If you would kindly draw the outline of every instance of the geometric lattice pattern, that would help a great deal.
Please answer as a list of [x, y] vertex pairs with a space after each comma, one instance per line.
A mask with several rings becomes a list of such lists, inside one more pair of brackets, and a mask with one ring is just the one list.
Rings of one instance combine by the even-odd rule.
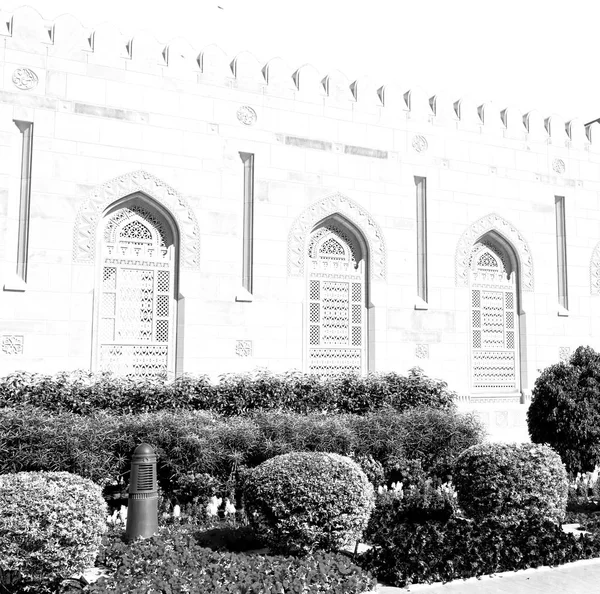
[[571, 355], [571, 348], [569, 347], [559, 347], [559, 360], [562, 362], [568, 363], [570, 359]]
[[164, 242], [164, 231], [159, 220], [143, 208], [134, 206], [120, 209], [105, 224], [103, 252], [104, 261], [99, 305], [100, 309], [98, 338], [99, 342], [99, 368], [121, 374], [132, 374], [145, 377], [162, 375], [167, 372], [172, 325], [172, 287], [173, 277], [171, 255]]
[[240, 357], [252, 357], [252, 340], [236, 340], [236, 346], [235, 350], [236, 354]]
[[[514, 280], [515, 275], [507, 276], [501, 256], [487, 247], [479, 252], [477, 262], [472, 268], [471, 283], [471, 309], [472, 385], [475, 390], [498, 391], [512, 391], [518, 389], [518, 319], [515, 307], [516, 301], [516, 286]], [[474, 248], [474, 252], [481, 248], [480, 244]]]
[[310, 270], [308, 292], [308, 371], [324, 376], [333, 376], [343, 373], [361, 373], [364, 363], [365, 330], [364, 293], [364, 274], [362, 264], [357, 265], [349, 237], [332, 226], [316, 231], [309, 244], [309, 262]]
[[100, 348], [100, 370], [109, 371], [119, 375], [131, 375], [148, 378], [163, 376], [166, 374], [168, 365], [168, 345], [152, 345], [102, 344]]

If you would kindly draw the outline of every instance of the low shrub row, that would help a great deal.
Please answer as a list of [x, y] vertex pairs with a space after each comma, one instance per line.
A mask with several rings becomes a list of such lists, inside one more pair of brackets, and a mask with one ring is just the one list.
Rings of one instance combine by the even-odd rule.
[[[112, 527], [105, 539], [107, 510], [98, 485], [69, 472], [0, 474], [0, 592], [51, 594], [69, 591], [68, 586], [81, 585], [81, 580], [67, 579], [97, 564], [108, 576], [85, 590], [92, 592], [192, 592], [198, 594], [284, 592], [320, 592], [359, 593], [373, 588], [375, 581], [345, 556], [334, 554], [342, 545], [360, 536], [373, 505], [373, 488], [355, 463], [345, 457], [322, 453], [305, 453], [280, 456], [264, 464], [247, 480], [249, 509], [256, 511], [273, 504], [274, 517], [261, 516], [263, 522], [231, 531], [225, 539], [242, 551], [257, 545], [269, 544], [275, 528], [277, 549], [270, 552], [297, 552], [295, 557], [273, 557], [253, 553], [239, 554], [216, 547], [209, 530], [196, 531], [197, 525], [163, 525], [154, 537], [126, 543], [122, 525]], [[303, 460], [290, 485], [287, 474], [269, 472], [275, 464], [283, 471]], [[305, 495], [295, 509], [289, 509], [295, 493], [281, 493], [281, 486]], [[259, 493], [261, 486], [276, 490], [265, 500]], [[355, 479], [362, 481], [362, 491], [356, 488]], [[206, 543], [210, 548], [203, 548], [200, 543]], [[273, 479], [266, 485], [265, 477]]]
[[477, 418], [452, 410], [418, 408], [402, 413], [387, 408], [365, 415], [304, 415], [274, 411], [261, 413], [248, 417], [222, 417], [204, 412], [190, 411], [148, 413], [139, 415], [115, 415], [105, 412], [84, 416], [64, 412], [53, 414], [35, 407], [0, 408], [0, 474], [24, 471], [68, 471], [90, 479], [102, 486], [127, 483], [131, 452], [139, 443], [148, 442], [159, 455], [158, 474], [160, 486], [169, 497], [184, 505], [198, 497], [231, 496], [243, 468], [251, 468], [277, 455], [297, 451], [321, 451], [353, 456], [376, 484], [401, 478], [408, 472], [410, 459], [422, 459], [425, 472], [446, 474], [455, 458], [466, 448], [483, 440], [484, 431]]
[[563, 531], [560, 525], [535, 515], [522, 521], [509, 520], [491, 517], [480, 522], [452, 516], [447, 522], [432, 521], [420, 524], [397, 523], [384, 527], [375, 536], [374, 547], [361, 556], [360, 565], [374, 572], [378, 578], [391, 585], [403, 587], [412, 583], [446, 581], [547, 565], [552, 566], [568, 562], [600, 556], [600, 537], [582, 535], [578, 537]]
[[115, 413], [139, 413], [163, 410], [206, 410], [222, 415], [242, 415], [254, 411], [279, 410], [301, 413], [319, 412], [363, 414], [387, 405], [401, 411], [417, 406], [425, 406], [448, 409], [453, 407], [455, 393], [449, 390], [445, 382], [429, 378], [418, 368], [412, 368], [406, 377], [395, 373], [371, 374], [367, 376], [347, 375], [332, 379], [323, 379], [318, 376], [296, 372], [273, 374], [267, 371], [223, 375], [215, 385], [205, 376], [184, 375], [171, 382], [160, 379], [147, 380], [115, 376], [107, 372], [97, 373], [86, 371], [64, 372], [52, 376], [26, 372], [17, 372], [0, 379], [0, 407], [30, 405], [56, 412], [71, 412], [84, 415], [100, 410], [111, 411]]
[[566, 470], [557, 453], [549, 447], [532, 444], [483, 443], [471, 446], [459, 455], [455, 463], [452, 484], [435, 485], [431, 479], [422, 477], [409, 485], [397, 484], [390, 490], [381, 490], [365, 536], [374, 547], [361, 558], [363, 566], [374, 571], [380, 579], [400, 587], [416, 582], [446, 581], [504, 571], [562, 563], [600, 554], [600, 540], [594, 536], [578, 539], [562, 530], [560, 522], [565, 516], [568, 485]]

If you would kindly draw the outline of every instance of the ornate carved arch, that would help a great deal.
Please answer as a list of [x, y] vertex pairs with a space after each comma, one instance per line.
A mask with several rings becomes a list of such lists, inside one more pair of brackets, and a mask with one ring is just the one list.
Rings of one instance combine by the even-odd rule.
[[99, 222], [105, 209], [116, 201], [137, 192], [145, 194], [163, 206], [171, 213], [177, 224], [180, 235], [181, 262], [184, 267], [198, 269], [200, 260], [200, 241], [199, 230], [196, 218], [186, 199], [170, 186], [149, 173], [140, 170], [117, 177], [95, 188], [80, 208], [75, 221], [73, 244], [73, 261], [79, 263], [93, 263], [95, 256], [95, 238]]
[[369, 267], [371, 278], [383, 280], [386, 276], [386, 256], [383, 235], [379, 226], [364, 209], [352, 200], [339, 193], [335, 193], [314, 203], [298, 216], [291, 228], [288, 243], [288, 272], [290, 276], [302, 276], [304, 272], [306, 245], [308, 237], [316, 225], [326, 217], [337, 214], [346, 219], [355, 226], [362, 234], [368, 246]]
[[534, 285], [533, 263], [529, 246], [518, 230], [511, 224], [497, 214], [493, 213], [481, 218], [467, 228], [462, 235], [458, 243], [456, 251], [456, 286], [468, 286], [468, 271], [472, 247], [477, 240], [489, 231], [496, 231], [511, 244], [519, 261], [521, 284], [523, 291], [533, 291]]

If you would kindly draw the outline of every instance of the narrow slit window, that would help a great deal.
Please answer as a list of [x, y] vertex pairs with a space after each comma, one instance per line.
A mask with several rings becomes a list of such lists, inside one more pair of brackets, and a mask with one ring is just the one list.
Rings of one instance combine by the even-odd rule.
[[427, 203], [426, 178], [422, 177], [415, 177], [416, 195], [416, 210], [417, 232], [417, 296], [426, 303], [428, 302], [428, 282], [427, 259]]
[[31, 186], [32, 155], [33, 143], [33, 123], [24, 121], [13, 121], [21, 133], [22, 138], [21, 149], [20, 199], [19, 200], [19, 214], [17, 248], [17, 259], [16, 270], [17, 276], [25, 282], [27, 281], [28, 252], [29, 234], [30, 210]]
[[253, 234], [254, 212], [254, 154], [250, 153], [239, 153], [244, 166], [243, 213], [243, 240], [242, 263], [242, 285], [251, 295], [253, 291]]
[[567, 267], [566, 221], [565, 204], [565, 196], [555, 196], [556, 235], [557, 251], [557, 269], [558, 291], [558, 304], [568, 311], [568, 290]]

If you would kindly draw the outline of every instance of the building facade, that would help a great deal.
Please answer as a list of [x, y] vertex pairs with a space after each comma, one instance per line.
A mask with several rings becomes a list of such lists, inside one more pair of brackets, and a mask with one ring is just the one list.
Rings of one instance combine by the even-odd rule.
[[279, 58], [261, 64], [248, 52], [229, 58], [215, 45], [199, 49], [178, 40], [165, 47], [144, 33], [128, 40], [108, 24], [90, 32], [69, 15], [48, 23], [35, 11], [26, 7], [10, 15], [0, 43], [0, 376], [17, 369], [47, 372], [83, 368], [141, 375], [196, 373], [218, 374], [265, 367], [277, 372], [296, 369], [318, 373], [405, 371], [416, 365], [449, 383], [465, 406], [477, 409], [492, 431], [519, 438], [525, 431], [523, 413], [539, 370], [564, 358], [580, 344], [600, 347], [600, 125], [485, 104], [364, 80], [351, 81], [338, 71], [324, 75], [309, 65], [291, 69]]

